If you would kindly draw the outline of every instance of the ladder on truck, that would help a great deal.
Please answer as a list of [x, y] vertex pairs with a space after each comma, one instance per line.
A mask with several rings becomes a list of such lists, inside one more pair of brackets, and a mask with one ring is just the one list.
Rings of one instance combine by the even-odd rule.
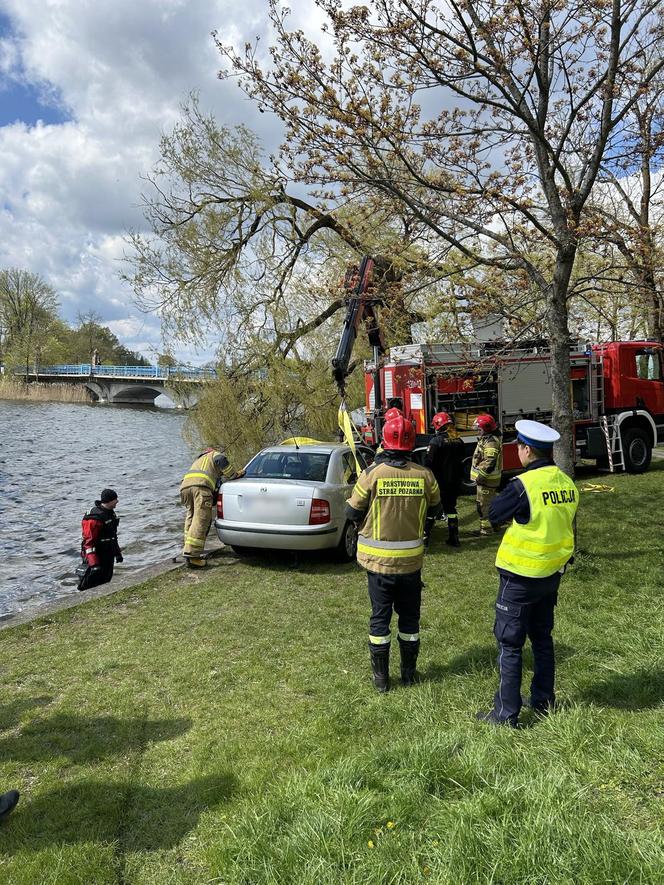
[[600, 422], [605, 437], [607, 449], [609, 468], [611, 473], [624, 470], [625, 466], [620, 429], [615, 416], [601, 415]]
[[599, 421], [604, 413], [605, 392], [604, 385], [604, 362], [602, 352], [591, 351], [590, 358], [589, 387], [589, 407], [592, 420]]

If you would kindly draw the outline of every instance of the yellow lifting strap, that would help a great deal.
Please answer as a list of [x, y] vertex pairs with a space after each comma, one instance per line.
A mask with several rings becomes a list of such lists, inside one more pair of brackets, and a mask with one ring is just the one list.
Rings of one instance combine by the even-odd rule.
[[343, 434], [344, 440], [351, 450], [355, 461], [357, 474], [359, 476], [362, 470], [357, 457], [354, 431], [357, 432], [350, 417], [344, 400], [342, 399], [339, 409], [338, 416], [338, 425]]
[[280, 442], [279, 445], [293, 445], [297, 446], [310, 445], [316, 445], [321, 444], [322, 441], [307, 437], [290, 437]]
[[581, 491], [586, 492], [600, 493], [605, 492], [614, 492], [615, 487], [603, 484], [586, 483], [582, 486], [580, 486]]

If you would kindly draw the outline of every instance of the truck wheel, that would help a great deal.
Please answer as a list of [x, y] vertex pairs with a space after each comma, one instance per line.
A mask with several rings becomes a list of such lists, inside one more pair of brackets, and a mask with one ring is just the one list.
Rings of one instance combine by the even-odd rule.
[[345, 562], [349, 562], [355, 560], [357, 551], [357, 538], [358, 534], [356, 524], [349, 521], [347, 521], [342, 532], [340, 540], [337, 546], [337, 556], [340, 561]]
[[471, 456], [464, 459], [463, 464], [463, 477], [461, 483], [461, 494], [475, 496], [477, 487], [475, 482], [470, 479], [470, 470], [472, 462], [472, 456]]
[[652, 448], [648, 434], [643, 430], [639, 428], [627, 428], [622, 435], [623, 459], [624, 457], [625, 470], [630, 473], [637, 474], [645, 472], [651, 464]]

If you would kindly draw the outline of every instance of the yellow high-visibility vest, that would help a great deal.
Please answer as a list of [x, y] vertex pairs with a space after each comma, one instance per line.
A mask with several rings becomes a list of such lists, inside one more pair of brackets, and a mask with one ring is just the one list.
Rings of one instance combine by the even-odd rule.
[[524, 525], [513, 520], [503, 538], [496, 557], [496, 566], [522, 576], [540, 578], [551, 576], [568, 562], [574, 551], [573, 521], [578, 505], [578, 491], [573, 481], [555, 465], [529, 470], [519, 476], [528, 497], [531, 515], [528, 523]]

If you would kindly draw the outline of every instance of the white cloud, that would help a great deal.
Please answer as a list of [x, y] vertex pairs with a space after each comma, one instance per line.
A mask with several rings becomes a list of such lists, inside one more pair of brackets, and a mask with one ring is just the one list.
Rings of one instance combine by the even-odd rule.
[[[138, 314], [130, 289], [118, 279], [119, 262], [125, 249], [122, 232], [140, 226], [140, 175], [148, 171], [156, 160], [159, 136], [177, 120], [180, 106], [190, 91], [199, 90], [202, 109], [212, 110], [224, 124], [248, 123], [274, 147], [280, 128], [269, 115], [259, 115], [234, 84], [216, 79], [222, 62], [209, 32], [216, 28], [222, 41], [242, 44], [260, 34], [262, 48], [269, 43], [265, 0], [147, 0], [62, 0], [56, 4], [36, 0], [3, 0], [3, 11], [10, 19], [15, 34], [0, 37], [0, 77], [8, 89], [13, 81], [31, 84], [35, 91], [60, 102], [69, 120], [56, 125], [14, 123], [0, 128], [0, 266], [18, 265], [40, 273], [58, 290], [67, 320], [74, 321], [79, 310], [96, 310], [130, 348], [159, 347], [159, 319]], [[318, 22], [307, 0], [292, 21], [315, 28]]]

